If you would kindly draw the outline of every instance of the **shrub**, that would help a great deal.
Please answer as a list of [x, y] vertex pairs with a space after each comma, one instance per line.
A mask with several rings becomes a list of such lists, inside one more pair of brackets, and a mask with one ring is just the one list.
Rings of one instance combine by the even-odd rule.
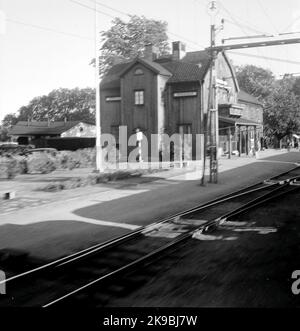
[[65, 189], [65, 185], [63, 183], [57, 182], [54, 182], [50, 183], [43, 187], [43, 191], [50, 192], [55, 192], [60, 191], [64, 189]]
[[0, 157], [0, 178], [7, 179], [11, 179], [15, 177], [18, 173], [19, 169], [18, 168], [18, 163], [16, 159], [12, 157], [6, 156], [2, 157]]
[[61, 151], [57, 153], [57, 164], [59, 168], [72, 170], [72, 169], [76, 168], [80, 168], [93, 167], [95, 164], [96, 157], [96, 153], [94, 148], [89, 148], [85, 149], [81, 149], [76, 151]]
[[15, 155], [13, 157], [16, 161], [17, 162], [18, 174], [26, 174], [27, 172], [27, 160], [25, 156]]
[[73, 152], [67, 151], [59, 151], [58, 153], [57, 151], [56, 157], [57, 163], [57, 167], [63, 169], [67, 169], [69, 167], [68, 164], [69, 158], [69, 154]]
[[141, 176], [144, 172], [140, 171], [118, 171], [110, 173], [92, 174], [86, 177], [79, 177], [68, 180], [61, 183], [59, 182], [54, 182], [50, 183], [45, 186], [39, 188], [38, 190], [53, 192], [66, 189], [72, 189], [86, 186], [109, 182], [107, 181], [119, 180], [131, 177], [137, 177]]
[[55, 170], [56, 168], [56, 160], [52, 157], [48, 155], [45, 153], [34, 153], [36, 154], [29, 155], [27, 158], [27, 171], [29, 174], [38, 173], [46, 174], [51, 172]]

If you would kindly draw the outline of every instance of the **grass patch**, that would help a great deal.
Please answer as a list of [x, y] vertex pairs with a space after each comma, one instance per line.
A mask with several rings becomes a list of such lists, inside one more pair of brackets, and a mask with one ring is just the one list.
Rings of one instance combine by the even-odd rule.
[[162, 171], [167, 171], [167, 169], [140, 169], [136, 170], [129, 170], [110, 172], [112, 173], [91, 174], [86, 177], [78, 177], [68, 180], [61, 182], [62, 181], [57, 181], [49, 183], [48, 184], [37, 189], [39, 191], [51, 192], [55, 192], [63, 190], [67, 190], [76, 188], [94, 185], [101, 183], [106, 183], [112, 181], [120, 180], [135, 177], [141, 177], [142, 175], [154, 173]]

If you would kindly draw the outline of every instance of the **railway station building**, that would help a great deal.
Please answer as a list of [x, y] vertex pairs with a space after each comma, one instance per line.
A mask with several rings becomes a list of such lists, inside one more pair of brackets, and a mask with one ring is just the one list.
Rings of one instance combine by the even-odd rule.
[[[102, 133], [111, 133], [118, 139], [119, 126], [127, 126], [128, 136], [138, 131], [142, 131], [150, 143], [152, 133], [160, 135], [165, 133], [170, 136], [175, 133], [184, 134], [192, 134], [192, 156], [196, 158], [196, 134], [204, 134], [205, 120], [208, 113], [209, 81], [210, 56], [207, 51], [185, 52], [185, 45], [178, 41], [172, 43], [172, 54], [168, 56], [158, 57], [157, 53], [152, 45], [146, 45], [143, 57], [138, 57], [126, 62], [117, 63], [111, 67], [102, 80], [100, 85], [101, 115], [101, 125]], [[233, 66], [225, 52], [219, 52], [216, 63], [218, 91], [219, 124], [220, 147], [224, 153], [237, 150], [239, 155], [248, 154], [252, 147], [258, 148], [258, 141], [262, 133], [262, 106], [255, 98], [240, 90], [238, 84]]]

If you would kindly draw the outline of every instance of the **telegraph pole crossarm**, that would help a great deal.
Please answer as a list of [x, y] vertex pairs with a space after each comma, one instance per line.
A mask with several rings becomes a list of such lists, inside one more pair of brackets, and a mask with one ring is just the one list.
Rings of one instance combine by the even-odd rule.
[[271, 40], [258, 42], [248, 43], [237, 44], [225, 45], [216, 46], [207, 48], [208, 51], [213, 51], [220, 52], [228, 50], [239, 49], [244, 49], [257, 47], [276, 46], [293, 44], [300, 43], [300, 38], [291, 38], [293, 39], [289, 39]]

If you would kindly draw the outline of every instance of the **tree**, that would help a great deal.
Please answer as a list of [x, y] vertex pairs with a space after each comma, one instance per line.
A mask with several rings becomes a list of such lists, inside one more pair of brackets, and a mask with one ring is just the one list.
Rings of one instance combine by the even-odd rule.
[[263, 68], [252, 65], [241, 66], [236, 68], [236, 74], [239, 85], [241, 89], [254, 96], [258, 98], [262, 102], [264, 103], [265, 99], [271, 92], [275, 83], [275, 77], [271, 71]]
[[151, 44], [157, 48], [159, 55], [165, 55], [169, 53], [169, 48], [167, 32], [167, 22], [147, 18], [143, 16], [131, 15], [129, 21], [125, 22], [119, 18], [115, 18], [112, 22], [112, 26], [109, 30], [101, 32], [102, 41], [101, 54], [100, 59], [99, 57], [100, 66], [99, 70], [101, 75], [105, 74], [109, 68], [113, 65], [115, 60], [128, 60], [137, 56], [141, 56], [146, 44]]
[[276, 81], [276, 83], [266, 102], [266, 106], [264, 110], [264, 122], [265, 132], [271, 143], [277, 147], [280, 140], [285, 137], [300, 130], [300, 101], [293, 91], [294, 80], [285, 77], [284, 79]]
[[297, 77], [294, 82], [293, 87], [293, 91], [296, 96], [300, 98], [300, 77]]
[[0, 141], [4, 141], [4, 142], [9, 140], [8, 132], [8, 128], [3, 126], [0, 126]]
[[12, 114], [8, 114], [3, 118], [2, 123], [2, 127], [6, 128], [10, 128], [11, 126], [16, 124], [18, 120], [17, 116], [16, 115], [11, 113]]
[[31, 120], [44, 121], [50, 119], [50, 120], [61, 121], [65, 119], [70, 120], [78, 120], [90, 122], [95, 122], [95, 90], [91, 88], [87, 88], [81, 89], [77, 88], [71, 89], [61, 88], [52, 91], [47, 95], [36, 97], [31, 100], [27, 106], [22, 106], [18, 111], [18, 115], [11, 114], [7, 115], [2, 122], [4, 126], [15, 124], [19, 119], [25, 121], [29, 119]]
[[237, 77], [240, 88], [252, 95], [256, 96], [264, 105], [264, 133], [268, 141], [268, 144], [277, 147], [280, 140], [285, 137], [300, 130], [300, 79], [296, 79], [291, 76], [287, 75], [282, 79], [276, 80], [272, 72], [263, 68], [257, 67], [253, 65], [247, 65], [245, 66], [237, 67]]

